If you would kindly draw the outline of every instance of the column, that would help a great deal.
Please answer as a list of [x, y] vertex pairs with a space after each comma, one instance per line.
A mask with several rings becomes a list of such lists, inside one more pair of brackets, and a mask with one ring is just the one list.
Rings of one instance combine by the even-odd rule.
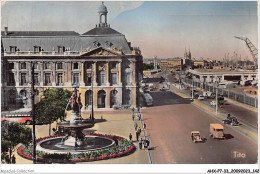
[[94, 108], [97, 108], [98, 104], [97, 106], [97, 100], [98, 94], [97, 96], [99, 89], [98, 88], [94, 88], [93, 91], [93, 100]]
[[96, 68], [97, 64], [96, 60], [93, 64], [93, 72], [94, 70], [93, 74], [94, 72], [93, 79], [93, 86], [97, 86], [97, 77], [96, 79], [97, 74], [95, 73], [97, 73]]
[[15, 68], [16, 70], [15, 77], [16, 75], [15, 80], [15, 84], [16, 86], [20, 86], [20, 73], [19, 62], [15, 62]]
[[52, 79], [51, 80], [52, 86], [56, 86], [56, 62], [52, 62]]
[[26, 62], [26, 68], [28, 69], [28, 73], [26, 73], [26, 80], [27, 86], [30, 85], [31, 85], [31, 75], [32, 77], [31, 70], [32, 72], [31, 62]]
[[121, 71], [122, 73], [121, 68], [121, 62], [119, 62], [118, 65], [118, 74], [119, 72], [118, 77], [118, 82], [119, 86], [122, 86], [121, 75]]
[[110, 86], [109, 77], [109, 62], [106, 62], [105, 66], [106, 64], [106, 86]]
[[108, 88], [107, 92], [106, 90], [106, 101], [105, 108], [110, 108], [110, 103], [111, 93], [111, 89]]
[[133, 83], [135, 86], [136, 82], [136, 62], [132, 62], [133, 64]]
[[136, 107], [137, 106], [136, 103], [137, 99], [136, 92], [137, 88], [135, 86], [133, 89], [133, 105], [132, 103], [131, 107]]
[[85, 86], [84, 79], [84, 62], [82, 62], [81, 65], [81, 77], [80, 86]]
[[40, 81], [39, 79], [40, 83], [40, 86], [44, 86], [44, 76], [43, 69], [44, 63], [42, 62], [39, 63], [40, 69]]
[[67, 86], [71, 86], [72, 84], [72, 72], [71, 67], [72, 69], [71, 65], [72, 67], [71, 62], [67, 62], [67, 70], [66, 68], [67, 74], [67, 80], [65, 84]]

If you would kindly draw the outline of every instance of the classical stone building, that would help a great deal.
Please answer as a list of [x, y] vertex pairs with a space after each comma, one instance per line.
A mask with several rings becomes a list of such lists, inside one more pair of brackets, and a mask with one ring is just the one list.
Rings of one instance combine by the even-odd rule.
[[25, 107], [31, 107], [30, 98], [31, 64], [34, 63], [34, 77], [36, 92], [36, 102], [40, 100], [46, 89], [53, 88], [62, 88], [72, 90], [73, 84], [78, 84], [84, 109], [90, 109], [92, 102], [92, 80], [93, 82], [93, 102], [95, 108], [111, 108], [115, 105], [137, 106], [138, 102], [138, 81], [142, 75], [142, 64], [143, 58], [139, 49], [131, 47], [131, 43], [127, 41], [124, 35], [111, 28], [107, 23], [107, 7], [101, 4], [98, 11], [100, 20], [96, 27], [87, 32], [80, 34], [73, 31], [8, 31], [7, 27], [2, 33], [1, 45], [2, 47], [2, 80], [1, 101], [2, 107], [14, 108]]

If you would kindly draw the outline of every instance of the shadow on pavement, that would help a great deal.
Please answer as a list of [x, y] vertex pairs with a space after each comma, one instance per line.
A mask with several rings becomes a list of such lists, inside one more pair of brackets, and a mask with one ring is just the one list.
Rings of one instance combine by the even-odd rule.
[[226, 134], [224, 135], [226, 140], [234, 138], [234, 136], [230, 134]]
[[191, 103], [190, 99], [184, 98], [181, 97], [170, 91], [165, 92], [161, 92], [162, 91], [158, 92], [151, 92], [150, 95], [152, 96], [153, 100], [153, 106], [160, 106], [174, 104], [189, 104]]

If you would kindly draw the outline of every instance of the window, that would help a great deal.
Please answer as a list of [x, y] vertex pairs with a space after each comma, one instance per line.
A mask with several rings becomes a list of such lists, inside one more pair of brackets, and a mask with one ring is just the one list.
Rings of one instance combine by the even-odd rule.
[[63, 69], [62, 65], [63, 64], [59, 62], [58, 64], [57, 62], [57, 69]]
[[9, 63], [9, 67], [10, 71], [12, 69], [14, 69], [14, 63]]
[[111, 68], [112, 69], [116, 69], [116, 62], [113, 62], [110, 64]]
[[51, 74], [49, 73], [45, 73], [45, 85], [50, 85], [51, 81]]
[[103, 71], [102, 70], [99, 74], [99, 85], [106, 83], [105, 82], [105, 72]]
[[9, 85], [15, 85], [14, 74], [15, 73], [10, 73], [9, 76]]
[[74, 73], [73, 76], [73, 84], [78, 84], [79, 82], [79, 73]]
[[40, 53], [38, 52], [42, 51], [40, 46], [34, 46], [34, 53]]
[[117, 84], [117, 73], [112, 73], [112, 85], [115, 84]]
[[26, 83], [26, 73], [21, 73], [21, 85], [25, 85]]
[[74, 63], [73, 65], [73, 69], [78, 69], [79, 67], [78, 68], [78, 63]]
[[39, 84], [39, 77], [38, 73], [34, 73], [34, 84]]
[[38, 69], [38, 64], [36, 63], [34, 63], [34, 69]]
[[44, 65], [44, 69], [51, 69], [49, 61], [48, 63], [47, 61]]
[[9, 93], [9, 103], [11, 104], [15, 104], [16, 100], [16, 95], [14, 90], [10, 90]]
[[130, 73], [127, 73], [126, 76], [126, 83], [129, 85], [131, 82], [131, 78]]
[[57, 76], [57, 83], [59, 84], [63, 83], [63, 74], [62, 73], [58, 73]]
[[58, 46], [58, 53], [63, 53], [65, 51], [65, 47], [63, 46]]
[[27, 63], [23, 62], [21, 64], [21, 69], [26, 69], [26, 64]]
[[10, 51], [11, 53], [15, 53], [17, 51], [17, 47], [15, 46], [10, 46]]

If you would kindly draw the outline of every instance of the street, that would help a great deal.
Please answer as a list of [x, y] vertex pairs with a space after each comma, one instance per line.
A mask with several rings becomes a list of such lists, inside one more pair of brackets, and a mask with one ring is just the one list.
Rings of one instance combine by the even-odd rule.
[[[216, 164], [220, 163], [224, 164], [243, 163], [257, 163], [257, 145], [244, 136], [233, 130], [230, 126], [224, 125], [225, 140], [219, 140], [211, 138], [209, 134], [209, 127], [210, 123], [220, 123], [220, 122], [208, 114], [191, 104], [181, 104], [181, 100], [179, 96], [167, 93], [167, 95], [163, 94], [163, 92], [159, 92], [155, 93], [151, 93], [155, 102], [155, 106], [144, 110], [142, 110], [144, 121], [147, 125], [147, 131], [148, 135], [151, 139], [151, 144], [154, 149], [152, 151], [153, 163], [157, 164], [166, 163], [191, 164]], [[200, 131], [202, 137], [207, 139], [205, 143], [195, 143], [191, 141], [190, 133], [195, 130]], [[169, 104], [174, 102], [176, 100], [175, 104]]]

